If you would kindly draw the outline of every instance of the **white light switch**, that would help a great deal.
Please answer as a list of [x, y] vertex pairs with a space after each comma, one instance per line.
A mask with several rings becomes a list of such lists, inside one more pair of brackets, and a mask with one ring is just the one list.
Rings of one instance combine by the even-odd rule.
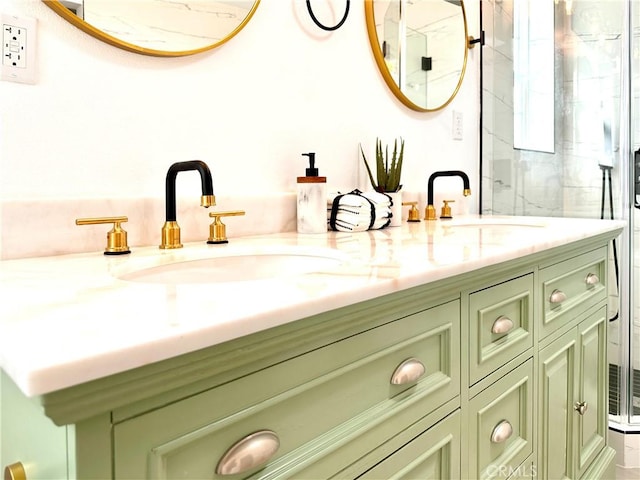
[[462, 112], [457, 111], [453, 110], [452, 131], [452, 138], [455, 140], [463, 140], [463, 116]]

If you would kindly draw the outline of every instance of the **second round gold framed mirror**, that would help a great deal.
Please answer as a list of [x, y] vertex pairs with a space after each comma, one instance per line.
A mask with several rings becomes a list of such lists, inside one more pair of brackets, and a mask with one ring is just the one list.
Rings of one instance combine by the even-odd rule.
[[365, 12], [368, 34], [373, 54], [379, 69], [387, 85], [398, 99], [410, 109], [422, 112], [435, 111], [443, 108], [451, 102], [460, 88], [466, 68], [468, 53], [468, 34], [465, 8], [463, 0], [365, 0]]

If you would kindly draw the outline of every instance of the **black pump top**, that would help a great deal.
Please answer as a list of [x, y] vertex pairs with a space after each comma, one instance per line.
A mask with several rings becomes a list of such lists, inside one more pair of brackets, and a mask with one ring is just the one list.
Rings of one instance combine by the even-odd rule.
[[309, 168], [306, 168], [306, 176], [315, 177], [317, 177], [319, 174], [318, 170], [315, 166], [315, 155], [314, 151], [309, 153], [303, 153], [302, 156], [308, 156], [309, 158]]

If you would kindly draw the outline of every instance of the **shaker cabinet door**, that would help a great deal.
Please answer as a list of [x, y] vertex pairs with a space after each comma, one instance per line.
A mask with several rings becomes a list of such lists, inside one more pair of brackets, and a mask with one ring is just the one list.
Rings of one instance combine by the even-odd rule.
[[576, 327], [555, 340], [540, 352], [540, 406], [539, 469], [538, 474], [540, 479], [580, 479], [605, 447], [607, 430], [606, 397], [607, 393], [606, 364], [606, 307], [602, 307], [587, 317]]
[[607, 323], [606, 308], [603, 307], [585, 320], [578, 327], [577, 347], [579, 355], [576, 396], [572, 411], [576, 420], [574, 430], [577, 466], [576, 477], [580, 478], [605, 445], [608, 428], [607, 421], [607, 378], [606, 333]]
[[542, 480], [569, 479], [574, 478], [572, 436], [574, 418], [573, 411], [569, 409], [575, 397], [576, 385], [575, 373], [576, 353], [576, 331], [571, 330], [540, 351], [539, 362], [539, 440], [538, 457], [539, 461], [538, 478]]

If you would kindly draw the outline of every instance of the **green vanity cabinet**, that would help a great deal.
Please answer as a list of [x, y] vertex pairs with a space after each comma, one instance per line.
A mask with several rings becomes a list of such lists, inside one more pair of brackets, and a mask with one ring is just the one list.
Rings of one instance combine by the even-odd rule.
[[[1, 389], [2, 466], [19, 460], [33, 473], [26, 478], [137, 479], [391, 479], [481, 479], [490, 478], [612, 480], [614, 451], [607, 445], [606, 376], [606, 269], [607, 249], [604, 238], [589, 239], [478, 269], [309, 317], [204, 349], [28, 400], [14, 387]], [[46, 452], [6, 446], [14, 412], [23, 412], [33, 427], [28, 436], [44, 440]]]

